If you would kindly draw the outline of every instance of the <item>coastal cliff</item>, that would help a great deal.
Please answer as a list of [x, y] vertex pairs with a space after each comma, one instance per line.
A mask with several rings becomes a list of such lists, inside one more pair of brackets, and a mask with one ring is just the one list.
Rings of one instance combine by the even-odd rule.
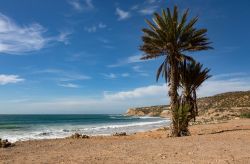
[[155, 116], [160, 117], [158, 116], [163, 117], [170, 117], [170, 110], [169, 106], [165, 105], [159, 105], [157, 106], [143, 107], [133, 108], [129, 108], [127, 112], [126, 113], [127, 116]]
[[[240, 91], [238, 92], [230, 92], [219, 94], [213, 96], [200, 98], [197, 101], [199, 112], [199, 116], [197, 119], [198, 122], [209, 122], [213, 121], [224, 120], [233, 119], [241, 117], [241, 115], [248, 114], [250, 113], [250, 91]], [[134, 108], [130, 108], [126, 113], [126, 115], [131, 116], [155, 116], [166, 117], [170, 118], [171, 114], [169, 109], [169, 105], [160, 105], [158, 106], [142, 107]]]

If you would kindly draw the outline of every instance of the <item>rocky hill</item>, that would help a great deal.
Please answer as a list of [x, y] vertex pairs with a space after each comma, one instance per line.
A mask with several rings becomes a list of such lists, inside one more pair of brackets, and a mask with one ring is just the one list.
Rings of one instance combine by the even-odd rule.
[[164, 105], [158, 105], [160, 106], [156, 106], [144, 107], [132, 108], [128, 109], [127, 113], [126, 114], [126, 115], [131, 116], [159, 116], [166, 117], [170, 114], [169, 107], [170, 106]]
[[[218, 120], [225, 120], [240, 117], [240, 115], [247, 113], [250, 113], [250, 91], [240, 91], [238, 92], [230, 92], [219, 94], [209, 97], [207, 97], [199, 98], [197, 102], [199, 111], [199, 117], [197, 118], [198, 122], [202, 122]], [[144, 107], [136, 108], [132, 108], [128, 109], [126, 115], [133, 116], [133, 115], [140, 116], [153, 116], [170, 117], [169, 105], [160, 105], [158, 106]]]
[[250, 107], [250, 91], [242, 91], [238, 92], [230, 92], [214, 95], [216, 96], [206, 97], [198, 99], [198, 107], [203, 111], [213, 108], [220, 108], [221, 110], [226, 109], [242, 108], [242, 109]]

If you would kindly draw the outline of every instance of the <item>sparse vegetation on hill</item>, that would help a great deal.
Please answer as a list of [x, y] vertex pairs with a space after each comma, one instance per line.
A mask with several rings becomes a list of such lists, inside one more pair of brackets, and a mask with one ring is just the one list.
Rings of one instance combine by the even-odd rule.
[[242, 91], [238, 92], [230, 92], [214, 95], [216, 96], [206, 97], [198, 99], [198, 106], [199, 108], [204, 110], [214, 108], [220, 108], [223, 110], [224, 108], [229, 109], [233, 107], [242, 107], [240, 108], [246, 107], [250, 107], [250, 91]]
[[[198, 99], [197, 104], [198, 104], [199, 116], [197, 119], [197, 123], [212, 122], [220, 121], [237, 118], [241, 117], [244, 118], [249, 118], [250, 116], [250, 91], [241, 91], [239, 92], [230, 92], [219, 94], [213, 96], [201, 98]], [[162, 113], [167, 113], [168, 110], [169, 112], [169, 106], [165, 105], [158, 105], [160, 106], [145, 107], [137, 108], [133, 108], [128, 110], [127, 115], [137, 115], [144, 116], [142, 115], [159, 116], [163, 116]], [[165, 117], [171, 116], [169, 115], [165, 115]]]
[[243, 113], [239, 116], [241, 116], [241, 118], [250, 118], [250, 112], [245, 112], [247, 113]]

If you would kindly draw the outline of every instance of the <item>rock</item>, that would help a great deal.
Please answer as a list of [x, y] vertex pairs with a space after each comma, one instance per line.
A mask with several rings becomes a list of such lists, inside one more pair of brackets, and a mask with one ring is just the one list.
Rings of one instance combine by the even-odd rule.
[[114, 136], [126, 136], [127, 135], [126, 132], [120, 132], [122, 133], [116, 133], [112, 135]]
[[91, 138], [87, 135], [82, 134], [76, 133], [67, 138], [76, 139], [82, 139]]
[[129, 108], [126, 114], [128, 116], [145, 116], [145, 113], [141, 111], [134, 109], [131, 108], [130, 110]]
[[171, 111], [169, 110], [163, 110], [160, 114], [161, 117], [170, 118], [171, 118]]
[[74, 133], [76, 134], [72, 135], [72, 138], [80, 138], [82, 136], [78, 133]]
[[0, 139], [0, 148], [6, 148], [12, 146], [14, 146], [14, 144], [13, 144], [6, 139], [4, 140]]
[[157, 113], [153, 112], [149, 112], [151, 113], [146, 114], [151, 117], [156, 116], [157, 116]]
[[89, 136], [87, 135], [82, 135], [82, 138], [89, 138]]

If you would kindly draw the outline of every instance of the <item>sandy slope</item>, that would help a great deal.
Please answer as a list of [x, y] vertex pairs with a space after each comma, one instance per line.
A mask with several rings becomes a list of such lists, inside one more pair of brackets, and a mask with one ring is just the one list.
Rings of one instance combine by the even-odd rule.
[[196, 125], [191, 127], [192, 136], [179, 138], [168, 138], [168, 132], [160, 130], [152, 132], [140, 133], [135, 135], [120, 137], [93, 137], [89, 139], [62, 139], [50, 140], [34, 141], [18, 142], [15, 147], [4, 149], [0, 149], [0, 163], [54, 163], [136, 163], [212, 163], [250, 163], [250, 119], [242, 119], [238, 120], [232, 120], [225, 123], [205, 125]]

